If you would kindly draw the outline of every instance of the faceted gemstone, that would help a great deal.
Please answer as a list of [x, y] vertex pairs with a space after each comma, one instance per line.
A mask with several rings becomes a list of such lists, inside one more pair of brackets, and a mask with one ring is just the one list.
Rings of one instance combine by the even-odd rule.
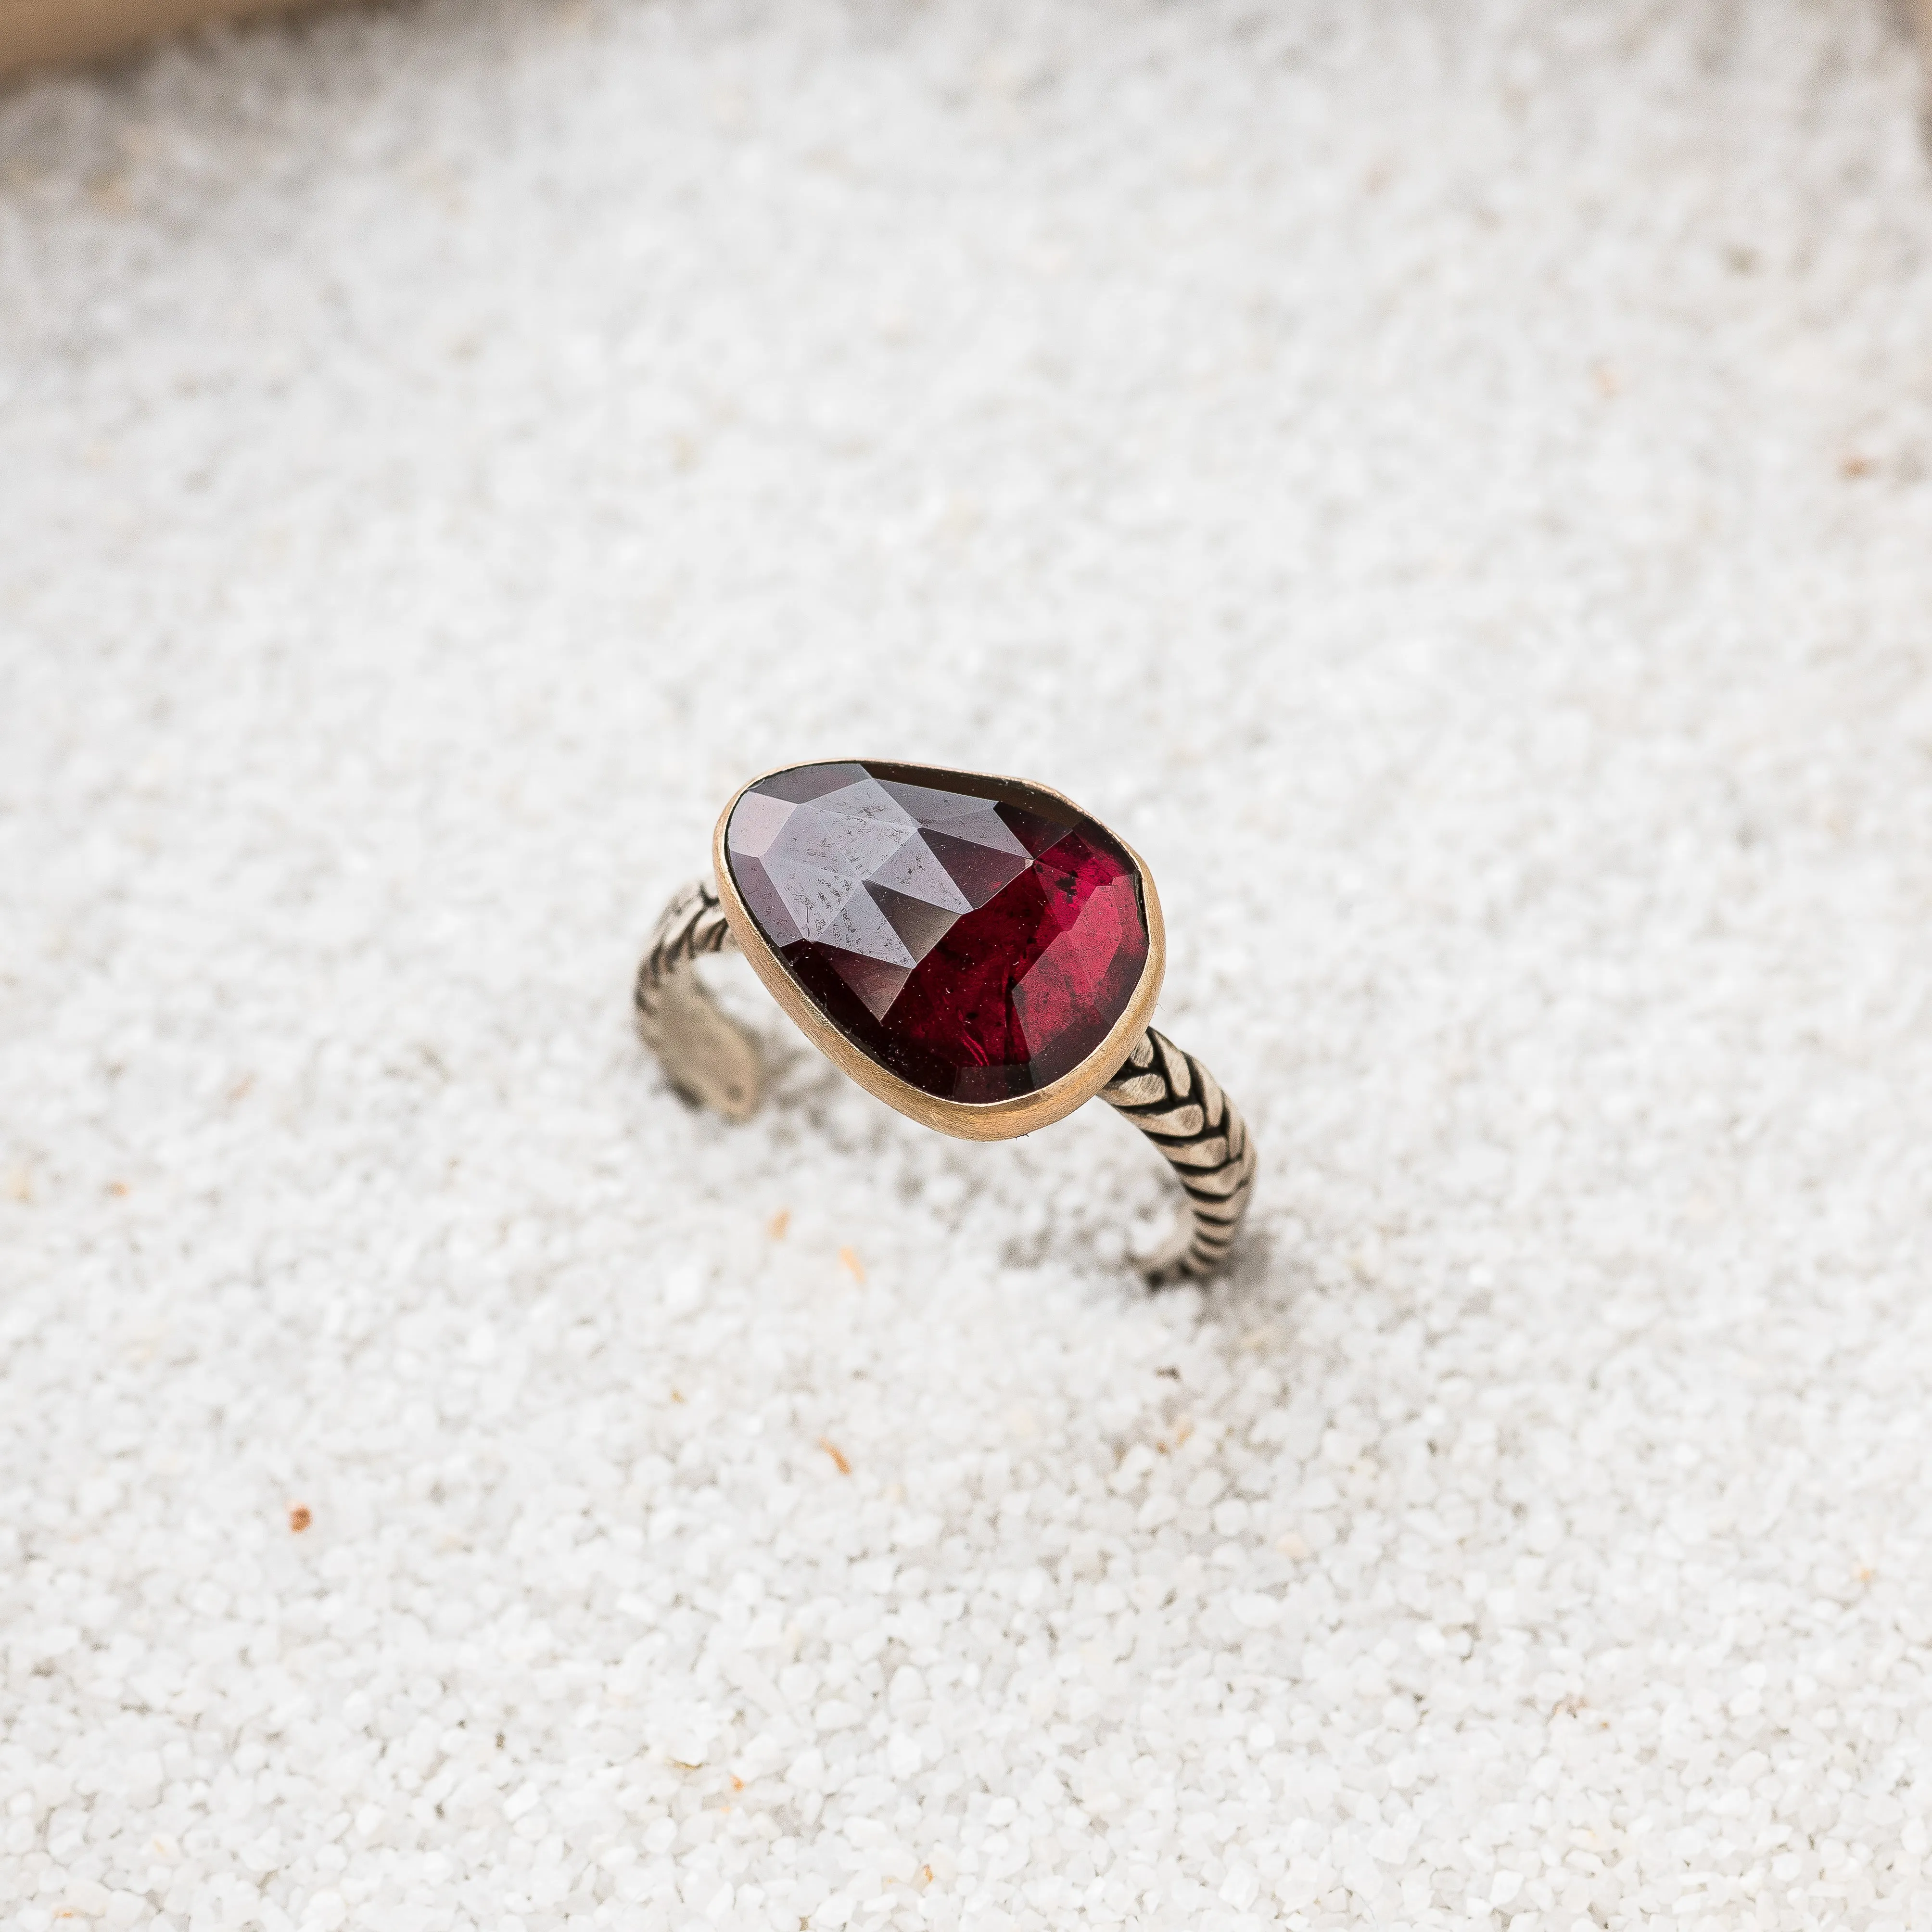
[[990, 1102], [1033, 1093], [1070, 1071], [1099, 1046], [1132, 998], [1148, 956], [1148, 932], [1136, 868], [1118, 842], [1095, 821], [1036, 791], [962, 774], [874, 762], [802, 765], [760, 781], [740, 797], [726, 830], [726, 853], [740, 896], [796, 982], [832, 1022], [868, 1056], [925, 1093], [961, 1102]]

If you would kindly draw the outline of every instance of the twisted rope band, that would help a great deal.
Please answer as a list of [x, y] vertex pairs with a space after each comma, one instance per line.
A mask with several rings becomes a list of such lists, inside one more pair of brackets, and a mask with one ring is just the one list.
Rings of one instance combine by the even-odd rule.
[[1254, 1147], [1239, 1113], [1204, 1066], [1150, 1027], [1100, 1096], [1146, 1136], [1173, 1167], [1187, 1199], [1192, 1225], [1145, 1266], [1150, 1279], [1157, 1281], [1211, 1274], [1226, 1262], [1248, 1204], [1257, 1165]]
[[633, 992], [638, 1030], [647, 1044], [662, 1051], [666, 1001], [676, 997], [668, 981], [677, 968], [699, 957], [737, 950], [717, 894], [706, 882], [694, 880], [676, 893], [654, 928], [650, 946], [640, 965]]
[[660, 1059], [674, 1085], [683, 1094], [736, 1120], [747, 1118], [755, 1109], [762, 1090], [762, 1068], [754, 1043], [716, 1006], [690, 968], [695, 958], [737, 949], [716, 891], [706, 880], [694, 880], [675, 895], [658, 922], [634, 983], [634, 1005], [638, 1032]]

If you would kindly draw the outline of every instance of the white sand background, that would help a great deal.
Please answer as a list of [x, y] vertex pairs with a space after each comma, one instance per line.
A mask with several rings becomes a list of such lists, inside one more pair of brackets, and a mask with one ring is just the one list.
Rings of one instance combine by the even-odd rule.
[[[1394, 1], [446, 4], [218, 38], [0, 99], [0, 1913], [8, 1928], [1148, 1928], [1932, 1926], [1932, 201], [1911, 46], [1877, 0], [1534, 5]], [[992, 1148], [926, 1135], [841, 1082], [734, 970], [778, 1067], [769, 1108], [736, 1130], [681, 1106], [630, 1034], [627, 985], [642, 938], [736, 782], [771, 763], [861, 752], [1019, 771], [1071, 792], [1149, 856], [1174, 938], [1162, 1022], [1220, 1071], [1254, 1123], [1264, 1163], [1246, 1260], [1225, 1284], [1149, 1298], [1120, 1261], [1168, 1209], [1161, 1164], [1105, 1109]]]

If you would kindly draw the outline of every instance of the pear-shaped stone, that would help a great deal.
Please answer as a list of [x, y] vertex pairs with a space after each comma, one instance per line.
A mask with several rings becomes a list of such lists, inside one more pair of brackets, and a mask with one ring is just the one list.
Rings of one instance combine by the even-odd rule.
[[922, 1092], [958, 1102], [993, 1102], [1034, 1093], [1070, 1071], [1097, 1048], [1132, 1000], [1148, 958], [1148, 932], [1138, 869], [1126, 850], [1098, 822], [1032, 787], [930, 768], [868, 761], [797, 766], [757, 782], [736, 802], [725, 834], [726, 856], [740, 898], [798, 986], [838, 1030], [871, 1058]]

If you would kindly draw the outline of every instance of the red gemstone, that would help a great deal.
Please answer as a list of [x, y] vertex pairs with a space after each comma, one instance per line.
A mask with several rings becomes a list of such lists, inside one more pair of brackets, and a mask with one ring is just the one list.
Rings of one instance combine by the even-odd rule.
[[1100, 1046], [1134, 996], [1148, 957], [1148, 934], [1136, 869], [1123, 848], [1098, 823], [1036, 791], [962, 774], [874, 762], [802, 765], [759, 782], [738, 800], [724, 840], [732, 875], [746, 908], [799, 985], [839, 1030], [875, 1060], [925, 1093], [961, 1102], [997, 1102], [1036, 1091], [1072, 1070]]

